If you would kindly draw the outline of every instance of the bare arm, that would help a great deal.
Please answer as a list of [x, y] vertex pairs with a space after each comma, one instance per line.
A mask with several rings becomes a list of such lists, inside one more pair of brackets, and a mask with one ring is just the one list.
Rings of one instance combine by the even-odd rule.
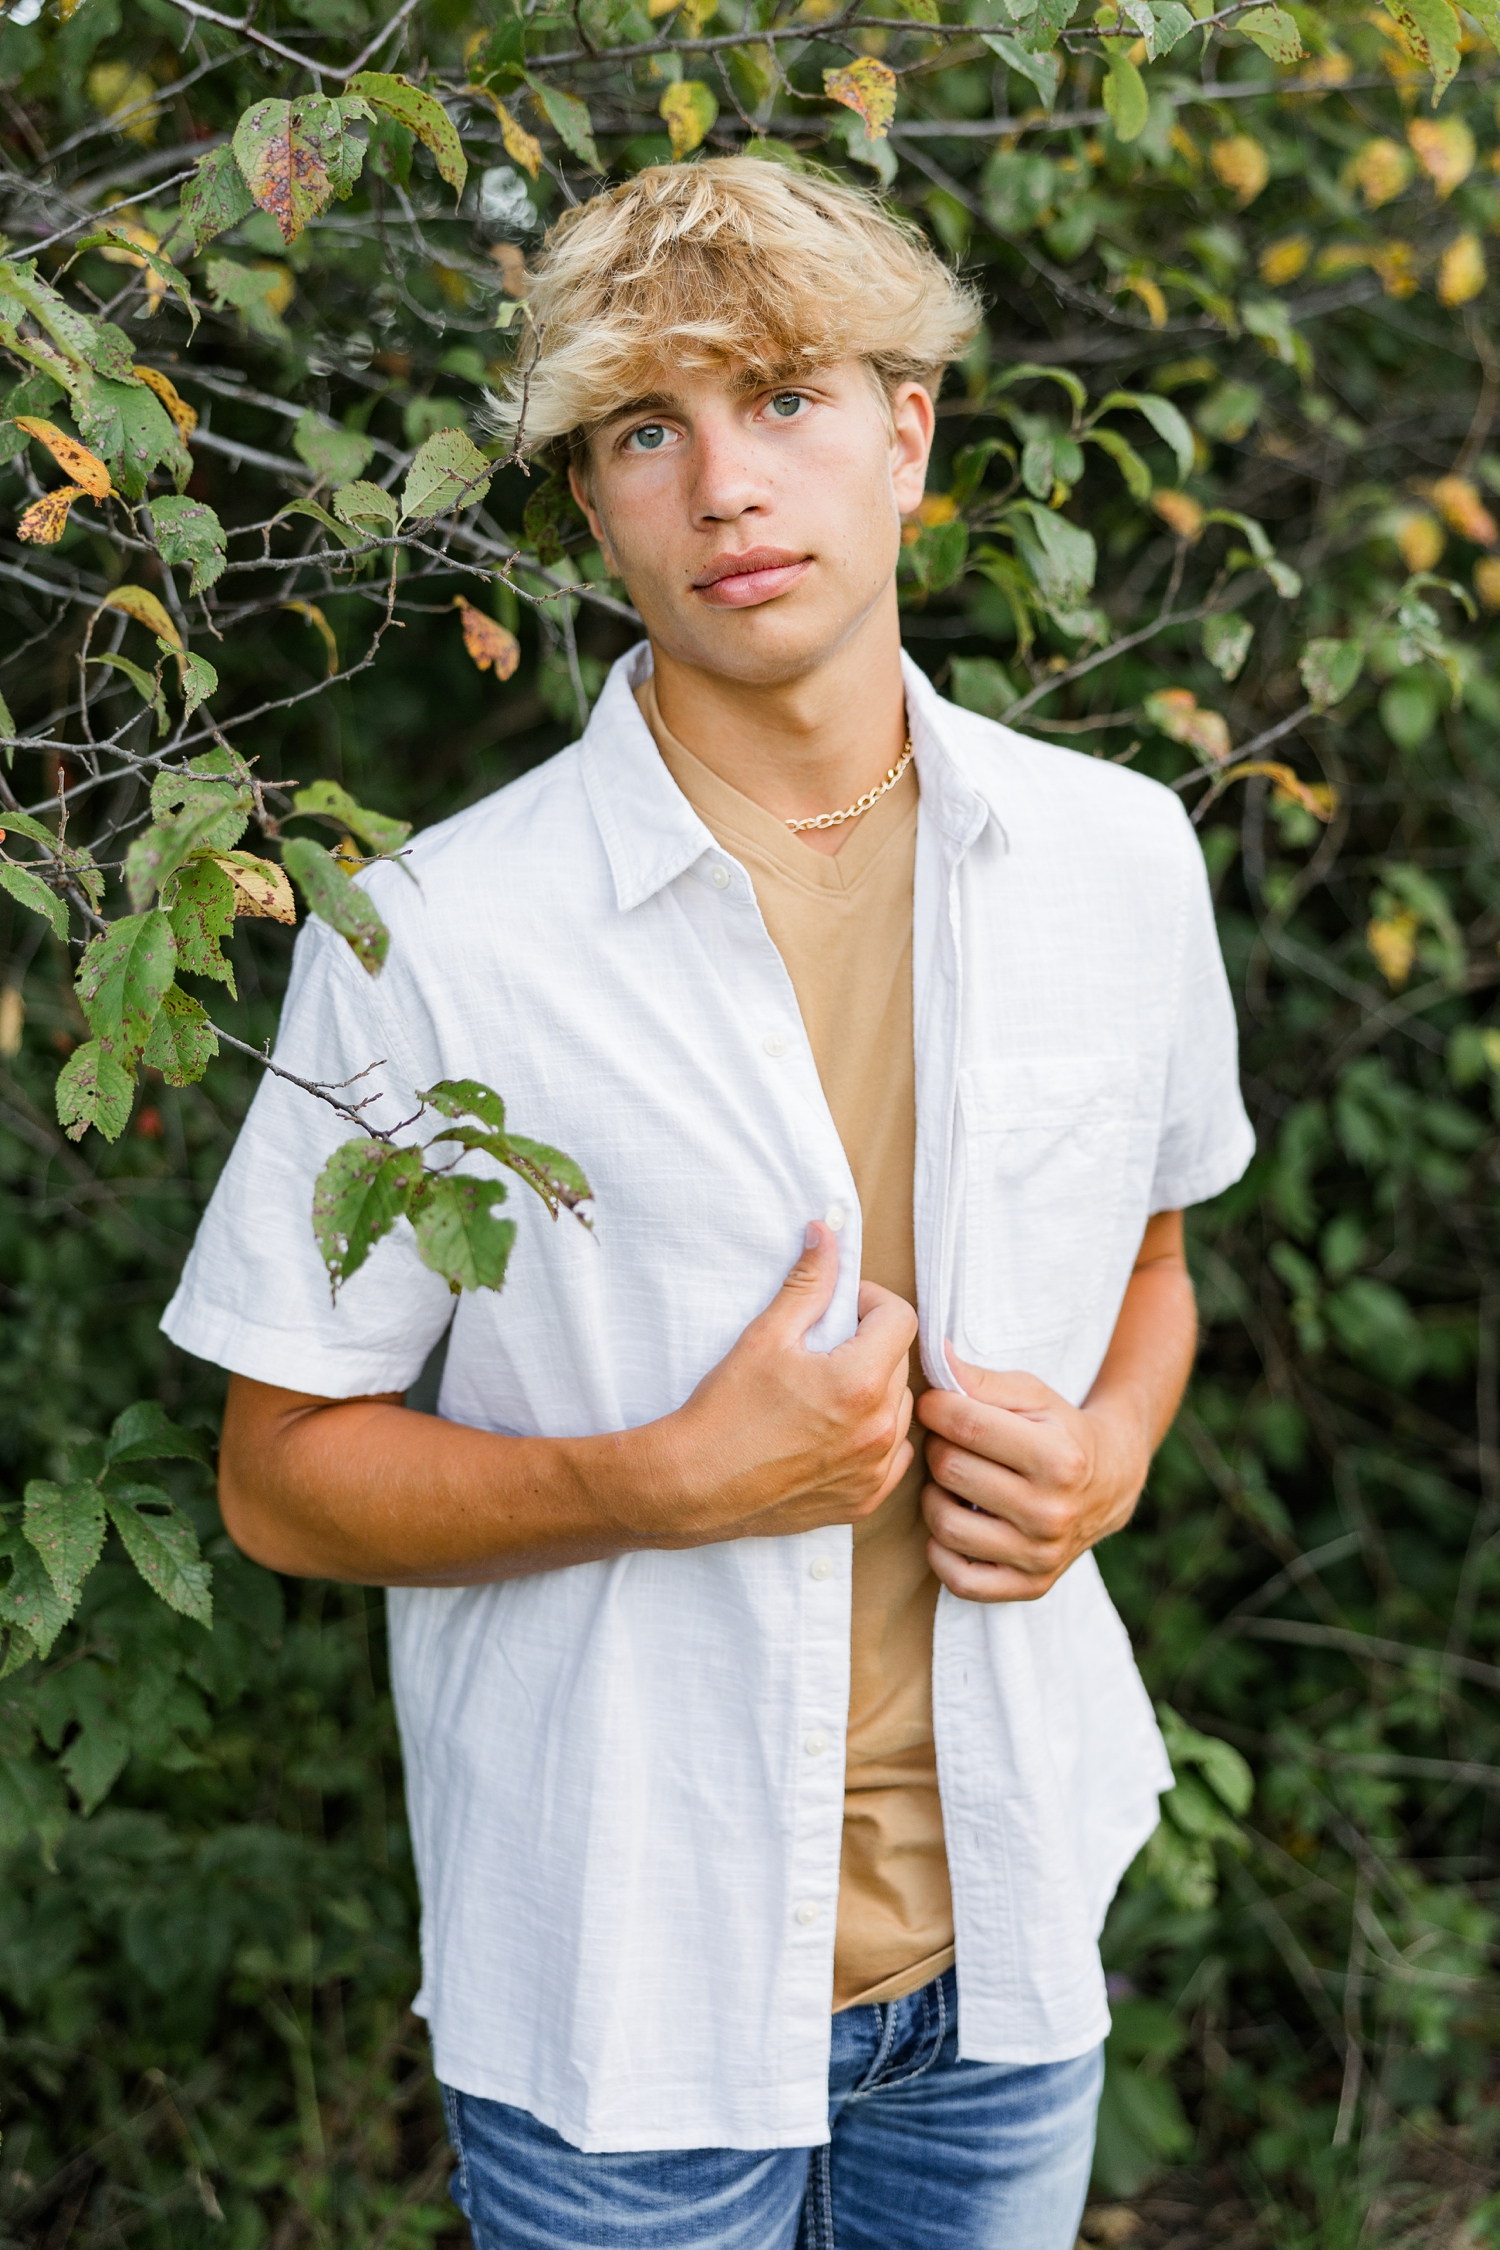
[[1175, 1414], [1190, 1372], [1196, 1339], [1196, 1308], [1184, 1256], [1181, 1212], [1158, 1213], [1148, 1222], [1105, 1360], [1083, 1407], [1075, 1408], [1031, 1374], [975, 1369], [949, 1355], [963, 1391], [928, 1390], [916, 1407], [929, 1433], [926, 1460], [932, 1478], [923, 1495], [932, 1567], [941, 1580], [963, 1598], [986, 1601], [1033, 1600], [1046, 1592], [1079, 1555], [1130, 1520], [1152, 1459]]
[[807, 1350], [804, 1339], [831, 1299], [839, 1262], [835, 1236], [815, 1223], [806, 1249], [774, 1300], [678, 1411], [637, 1430], [576, 1439], [504, 1437], [410, 1411], [397, 1394], [338, 1401], [275, 1388], [236, 1375], [231, 1382], [220, 1455], [220, 1499], [229, 1534], [250, 1557], [284, 1573], [382, 1585], [460, 1585], [527, 1575], [636, 1549], [683, 1547], [852, 1522], [878, 1508], [912, 1459], [907, 1361], [916, 1315], [898, 1297], [869, 1283], [861, 1287], [857, 1335], [827, 1354]]

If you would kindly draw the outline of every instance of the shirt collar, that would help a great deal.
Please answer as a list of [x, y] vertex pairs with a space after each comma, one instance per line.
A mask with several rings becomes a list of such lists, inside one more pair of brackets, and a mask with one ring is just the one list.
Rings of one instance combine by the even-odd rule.
[[[582, 777], [610, 865], [619, 910], [628, 913], [667, 886], [717, 843], [675, 783], [635, 702], [634, 689], [652, 667], [649, 644], [642, 641], [613, 665], [580, 743]], [[990, 815], [986, 801], [968, 779], [944, 721], [948, 709], [919, 668], [902, 653], [908, 719], [922, 794], [923, 815], [935, 824], [949, 857], [959, 857], [977, 837]]]

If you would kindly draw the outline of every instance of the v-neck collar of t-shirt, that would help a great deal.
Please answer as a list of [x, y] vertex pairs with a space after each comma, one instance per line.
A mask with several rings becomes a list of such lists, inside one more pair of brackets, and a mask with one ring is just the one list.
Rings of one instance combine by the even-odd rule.
[[810, 895], [846, 897], [861, 889], [888, 853], [909, 841], [917, 819], [919, 792], [915, 763], [910, 763], [898, 783], [857, 821], [837, 855], [813, 851], [775, 817], [713, 772], [665, 726], [650, 675], [635, 691], [639, 706], [673, 780], [723, 848], [773, 871]]

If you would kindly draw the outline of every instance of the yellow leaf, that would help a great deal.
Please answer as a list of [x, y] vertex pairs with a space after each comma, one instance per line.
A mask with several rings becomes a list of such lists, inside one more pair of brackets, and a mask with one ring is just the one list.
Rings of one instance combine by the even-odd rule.
[[1214, 763], [1222, 763], [1232, 753], [1227, 721], [1217, 712], [1199, 706], [1195, 695], [1188, 689], [1174, 688], [1156, 691], [1145, 698], [1143, 709], [1147, 720], [1170, 739], [1192, 748]]
[[154, 393], [172, 420], [182, 441], [186, 443], [196, 429], [199, 417], [195, 409], [182, 399], [167, 376], [156, 369], [142, 364], [132, 366], [132, 373]]
[[1267, 183], [1270, 171], [1268, 154], [1262, 145], [1248, 134], [1239, 133], [1215, 142], [1210, 149], [1210, 160], [1214, 171], [1221, 183], [1232, 191], [1240, 208], [1244, 208], [1257, 197]]
[[921, 524], [931, 527], [954, 521], [959, 513], [951, 494], [927, 494], [919, 503], [916, 513]]
[[289, 306], [296, 292], [296, 283], [290, 268], [277, 261], [261, 259], [254, 261], [254, 270], [272, 275], [274, 279], [272, 287], [268, 288], [262, 301], [268, 311], [278, 318]]
[[1500, 610], [1500, 558], [1484, 557], [1476, 563], [1473, 575], [1475, 590], [1483, 607], [1490, 612]]
[[1417, 917], [1407, 909], [1390, 916], [1372, 918], [1366, 929], [1367, 945], [1381, 972], [1393, 989], [1400, 989], [1408, 981], [1415, 955], [1415, 943], [1419, 926]]
[[1352, 166], [1352, 176], [1369, 208], [1377, 208], [1398, 196], [1406, 188], [1413, 169], [1410, 157], [1393, 139], [1379, 137], [1365, 142], [1358, 151]]
[[15, 425], [46, 448], [67, 476], [87, 494], [96, 499], [106, 498], [111, 490], [110, 473], [102, 460], [50, 421], [39, 417], [23, 415], [14, 417]]
[[666, 85], [658, 105], [659, 113], [667, 123], [674, 162], [680, 161], [700, 145], [716, 120], [718, 109], [716, 98], [709, 87], [701, 81], [684, 80]]
[[1166, 325], [1169, 315], [1168, 305], [1163, 292], [1156, 281], [1146, 276], [1134, 275], [1127, 278], [1120, 286], [1137, 296], [1145, 307], [1153, 327], [1161, 328]]
[[520, 656], [519, 644], [514, 635], [459, 596], [454, 596], [454, 604], [460, 611], [464, 641], [467, 652], [480, 670], [485, 671], [493, 667], [498, 681], [508, 680], [516, 671]]
[[1432, 570], [1441, 557], [1445, 543], [1443, 532], [1435, 517], [1424, 510], [1413, 509], [1405, 512], [1398, 521], [1395, 531], [1396, 544], [1408, 571], [1414, 573]]
[[1350, 243], [1334, 243], [1326, 246], [1318, 252], [1314, 267], [1314, 275], [1322, 279], [1371, 265], [1373, 254], [1367, 246]]
[[1371, 256], [1371, 264], [1380, 278], [1384, 292], [1398, 300], [1414, 295], [1420, 284], [1420, 272], [1416, 250], [1406, 241], [1392, 240]]
[[345, 832], [329, 855], [338, 862], [351, 877], [369, 863], [361, 853], [358, 845], [352, 835]]
[[868, 137], [872, 140], [886, 138], [896, 107], [897, 79], [890, 67], [872, 57], [862, 57], [852, 65], [823, 71], [824, 89], [829, 98], [856, 112], [864, 123]]
[[1476, 160], [1476, 148], [1473, 136], [1467, 125], [1456, 117], [1444, 120], [1414, 119], [1407, 126], [1407, 139], [1423, 169], [1434, 182], [1440, 200], [1446, 199], [1469, 174]]
[[1344, 84], [1352, 76], [1353, 66], [1351, 58], [1342, 52], [1333, 51], [1313, 61], [1309, 67], [1299, 74], [1304, 84], [1310, 87], [1331, 88]]
[[1443, 523], [1457, 535], [1478, 545], [1492, 546], [1500, 534], [1495, 518], [1482, 501], [1475, 486], [1463, 477], [1449, 475], [1435, 481], [1430, 488], [1430, 499]]
[[501, 125], [503, 145], [508, 156], [526, 171], [533, 180], [539, 176], [542, 159], [542, 148], [538, 140], [518, 124], [507, 107], [498, 97], [490, 95], [491, 100]]
[[101, 63], [89, 72], [85, 83], [88, 97], [97, 112], [106, 118], [125, 136], [143, 145], [148, 145], [155, 140], [158, 112], [155, 84], [149, 76], [123, 61]]
[[1439, 267], [1438, 294], [1441, 303], [1449, 307], [1457, 307], [1468, 302], [1481, 293], [1487, 280], [1487, 267], [1482, 246], [1477, 234], [1470, 230], [1459, 235], [1444, 251]]
[[1151, 495], [1151, 507], [1180, 538], [1191, 539], [1196, 537], [1201, 528], [1204, 511], [1200, 503], [1189, 495], [1176, 490], [1158, 490]]
[[134, 585], [125, 585], [113, 589], [98, 606], [95, 615], [110, 607], [119, 609], [179, 651], [183, 646], [180, 630], [158, 598], [147, 589]]
[[234, 910], [237, 917], [268, 918], [293, 926], [296, 919], [294, 897], [288, 877], [281, 866], [246, 852], [210, 855], [234, 885]]
[[0, 1057], [11, 1059], [20, 1052], [25, 1016], [25, 1006], [22, 991], [18, 985], [8, 983], [0, 991]]
[[315, 604], [299, 599], [292, 599], [279, 604], [283, 609], [300, 615], [320, 633], [326, 648], [328, 677], [332, 677], [338, 670], [338, 653], [333, 632], [320, 608]]
[[1273, 781], [1276, 800], [1295, 803], [1325, 824], [1333, 817], [1339, 802], [1337, 790], [1326, 784], [1307, 784], [1289, 766], [1275, 761], [1251, 760], [1232, 768], [1222, 774], [1215, 786], [1215, 790], [1230, 782], [1261, 776]]
[[1283, 286], [1297, 279], [1306, 269], [1312, 254], [1312, 242], [1306, 234], [1294, 234], [1270, 243], [1260, 256], [1258, 268], [1261, 280], [1273, 287]]
[[60, 540], [67, 524], [69, 512], [74, 501], [84, 496], [82, 488], [76, 485], [64, 485], [47, 494], [27, 508], [18, 521], [17, 535], [20, 540], [41, 545], [55, 544]]

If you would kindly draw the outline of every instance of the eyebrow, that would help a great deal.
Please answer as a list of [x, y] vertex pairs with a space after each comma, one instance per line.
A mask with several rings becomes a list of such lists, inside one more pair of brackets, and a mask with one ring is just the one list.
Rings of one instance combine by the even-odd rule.
[[681, 416], [682, 411], [681, 402], [664, 392], [643, 395], [622, 405], [605, 416], [595, 427], [596, 432], [607, 430], [619, 422], [643, 413], [663, 413]]

